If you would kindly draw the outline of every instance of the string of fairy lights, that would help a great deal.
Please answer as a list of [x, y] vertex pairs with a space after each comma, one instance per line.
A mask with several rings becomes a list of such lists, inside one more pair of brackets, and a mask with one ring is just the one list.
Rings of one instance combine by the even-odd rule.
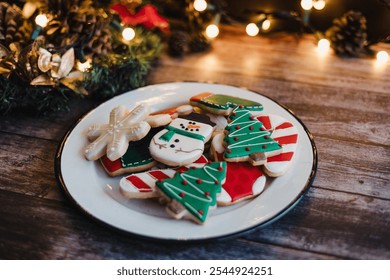
[[[259, 35], [260, 31], [265, 32], [271, 28], [272, 24], [272, 17], [265, 14], [261, 14], [257, 21], [246, 24], [245, 30], [247, 35], [253, 37]], [[300, 4], [302, 9], [302, 20], [303, 24], [308, 25], [310, 18], [310, 14], [313, 9], [320, 11], [326, 7], [326, 0], [301, 0]], [[220, 18], [217, 14], [213, 22], [208, 25], [205, 30], [205, 35], [210, 39], [216, 38], [219, 34], [219, 27], [218, 27]], [[330, 48], [330, 41], [325, 38], [318, 38], [317, 47], [318, 52], [323, 54], [329, 52]], [[205, 0], [193, 0], [193, 7], [196, 11], [201, 12], [205, 12], [209, 8], [210, 4]], [[389, 55], [386, 51], [382, 50], [376, 53], [376, 59], [378, 64], [386, 64], [390, 59]]]
[[[262, 14], [257, 22], [252, 22], [246, 25], [245, 29], [248, 36], [254, 37], [258, 35], [260, 31], [264, 32], [269, 30], [272, 25], [272, 17]], [[303, 11], [302, 16], [303, 24], [309, 24], [310, 13], [312, 9], [319, 10], [323, 10], [326, 6], [326, 0], [301, 0], [300, 4]], [[215, 39], [220, 34], [219, 26], [221, 15], [217, 13], [212, 22], [205, 27], [205, 35], [210, 39]], [[31, 39], [36, 39], [42, 30], [45, 28], [49, 21], [46, 15], [40, 14], [35, 17], [36, 27], [32, 34]], [[193, 0], [193, 9], [201, 13], [209, 9], [213, 9], [213, 6], [205, 0]], [[125, 42], [129, 42], [135, 38], [136, 34], [135, 30], [131, 27], [122, 27], [122, 37]], [[330, 48], [330, 43], [328, 39], [324, 38], [319, 38], [317, 45], [317, 48], [320, 53], [328, 52]], [[386, 51], [382, 50], [376, 53], [376, 62], [385, 64], [390, 60], [389, 55]], [[78, 63], [78, 67], [82, 70], [88, 69], [90, 66], [90, 62], [88, 59], [87, 61]]]

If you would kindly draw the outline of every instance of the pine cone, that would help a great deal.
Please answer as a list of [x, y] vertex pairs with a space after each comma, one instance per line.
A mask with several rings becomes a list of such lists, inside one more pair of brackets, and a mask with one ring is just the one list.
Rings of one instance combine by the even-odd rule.
[[188, 35], [186, 32], [182, 31], [177, 31], [173, 33], [172, 33], [171, 37], [170, 37], [168, 42], [169, 50], [169, 54], [174, 57], [180, 57], [184, 55], [187, 50], [188, 44]]
[[203, 52], [209, 49], [210, 47], [210, 43], [208, 39], [202, 34], [197, 34], [199, 35], [195, 35], [191, 40], [189, 44], [189, 49], [190, 47], [191, 52]]
[[335, 19], [333, 22], [333, 26], [329, 28], [326, 32], [326, 37], [331, 41], [331, 46], [334, 50], [337, 55], [346, 56], [357, 56], [364, 48], [366, 43], [367, 35], [366, 18], [359, 12], [349, 11], [343, 15], [340, 19]]
[[5, 2], [0, 2], [0, 40], [7, 46], [14, 42], [18, 42], [22, 44], [26, 43], [26, 36], [25, 36], [27, 32], [20, 8], [15, 5], [11, 5]]
[[[108, 30], [108, 17], [102, 8], [97, 8], [92, 0], [45, 0], [45, 10], [53, 16], [53, 20], [51, 20], [46, 28], [46, 33], [49, 37], [49, 41], [58, 46], [71, 45], [81, 42], [84, 46], [85, 54], [106, 54], [111, 48], [111, 38], [110, 33]], [[103, 38], [98, 37], [103, 35]]]
[[84, 49], [86, 54], [92, 53], [95, 54], [99, 54], [106, 55], [112, 50], [111, 39], [111, 33], [109, 29], [108, 24], [106, 27], [99, 29], [95, 32], [95, 34], [87, 44], [85, 49]]

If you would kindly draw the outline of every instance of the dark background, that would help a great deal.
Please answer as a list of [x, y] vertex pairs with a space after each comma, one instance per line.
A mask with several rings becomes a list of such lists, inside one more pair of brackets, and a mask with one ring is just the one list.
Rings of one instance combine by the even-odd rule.
[[[324, 31], [332, 25], [333, 19], [341, 17], [346, 12], [350, 10], [359, 11], [367, 18], [368, 40], [378, 41], [383, 39], [390, 35], [390, 8], [385, 4], [390, 2], [386, 0], [327, 0], [325, 8], [319, 11], [314, 9], [311, 10], [310, 21], [311, 25], [317, 30]], [[250, 22], [253, 18], [251, 11], [262, 10], [266, 12], [285, 11], [295, 11], [301, 14], [303, 11], [300, 5], [301, 0], [225, 0], [226, 4], [226, 11], [232, 18], [241, 22]], [[278, 29], [292, 30], [295, 27], [290, 24], [277, 21]]]

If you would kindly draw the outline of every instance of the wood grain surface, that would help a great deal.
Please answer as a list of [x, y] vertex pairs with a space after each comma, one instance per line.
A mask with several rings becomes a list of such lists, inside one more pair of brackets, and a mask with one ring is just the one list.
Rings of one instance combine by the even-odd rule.
[[[224, 27], [209, 52], [176, 59], [163, 55], [157, 62], [149, 75], [149, 84], [177, 81], [209, 81], [249, 88], [270, 97], [291, 109], [305, 124], [312, 133], [318, 150], [318, 170], [312, 186], [300, 202], [285, 216], [265, 228], [256, 228], [237, 237], [211, 242], [169, 244], [142, 240], [106, 227], [90, 219], [73, 206], [57, 185], [54, 170], [54, 159], [57, 148], [63, 136], [74, 123], [97, 104], [88, 100], [74, 101], [70, 111], [47, 117], [9, 116], [0, 118], [0, 259], [390, 259], [390, 63], [380, 68], [372, 58], [339, 58], [330, 53], [320, 56], [312, 36], [295, 37], [284, 34], [274, 37], [248, 37], [241, 28]], [[389, 45], [377, 45], [378, 49], [390, 50]]]

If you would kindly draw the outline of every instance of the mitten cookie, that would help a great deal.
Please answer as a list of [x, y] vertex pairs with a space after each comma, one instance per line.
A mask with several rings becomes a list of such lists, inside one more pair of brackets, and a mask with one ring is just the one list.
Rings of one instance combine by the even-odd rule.
[[201, 168], [190, 169], [186, 171], [177, 172], [173, 178], [155, 182], [157, 187], [168, 200], [168, 204], [166, 208], [167, 212], [176, 219], [187, 218], [201, 224], [205, 222], [208, 212], [210, 207], [216, 206], [216, 199], [217, 195], [221, 190], [221, 186], [225, 180], [226, 172], [226, 162], [213, 162]]
[[223, 115], [228, 116], [236, 106], [241, 105], [246, 109], [250, 111], [255, 115], [259, 114], [263, 110], [263, 106], [260, 103], [240, 98], [226, 95], [209, 93], [210, 92], [204, 92], [190, 98], [190, 104], [198, 107], [206, 111], [219, 115]]
[[130, 112], [123, 106], [118, 106], [111, 111], [108, 124], [95, 124], [90, 127], [87, 134], [89, 140], [93, 142], [87, 146], [84, 152], [85, 156], [88, 160], [97, 160], [106, 154], [109, 159], [113, 161], [121, 157], [126, 151], [130, 141], [136, 141], [141, 139], [148, 134], [151, 127], [145, 120], [149, 113], [149, 108], [142, 103]]
[[226, 127], [225, 130], [227, 134], [223, 141], [226, 143], [226, 148], [224, 152], [224, 158], [226, 161], [237, 162], [248, 161], [255, 166], [265, 164], [267, 158], [282, 153], [282, 147], [271, 137], [271, 133], [267, 131], [261, 122], [251, 115], [249, 111], [238, 105], [229, 116], [229, 123]]
[[271, 133], [271, 137], [281, 145], [284, 151], [281, 154], [267, 158], [267, 162], [263, 165], [263, 169], [266, 174], [272, 177], [282, 176], [287, 171], [291, 164], [292, 159], [297, 147], [298, 135], [298, 131], [293, 124], [282, 117], [277, 115], [265, 115], [257, 117], [258, 120], [262, 122], [264, 127]]
[[193, 113], [187, 116], [175, 119], [165, 128], [154, 136], [151, 141], [149, 147], [150, 153], [154, 159], [169, 166], [180, 166], [188, 164], [198, 159], [203, 153], [204, 149], [204, 145], [210, 138], [213, 131], [213, 127], [210, 122], [206, 123], [205, 118], [209, 120], [210, 119], [206, 116]]
[[[246, 162], [227, 162], [227, 167], [226, 180], [222, 187], [221, 193], [217, 197], [217, 203], [222, 206], [226, 206], [234, 204], [244, 200], [250, 199], [260, 194], [264, 190], [266, 179], [261, 169]], [[211, 150], [216, 161], [220, 161], [223, 160], [223, 155], [225, 148], [223, 144], [224, 133], [219, 133], [212, 139]]]

